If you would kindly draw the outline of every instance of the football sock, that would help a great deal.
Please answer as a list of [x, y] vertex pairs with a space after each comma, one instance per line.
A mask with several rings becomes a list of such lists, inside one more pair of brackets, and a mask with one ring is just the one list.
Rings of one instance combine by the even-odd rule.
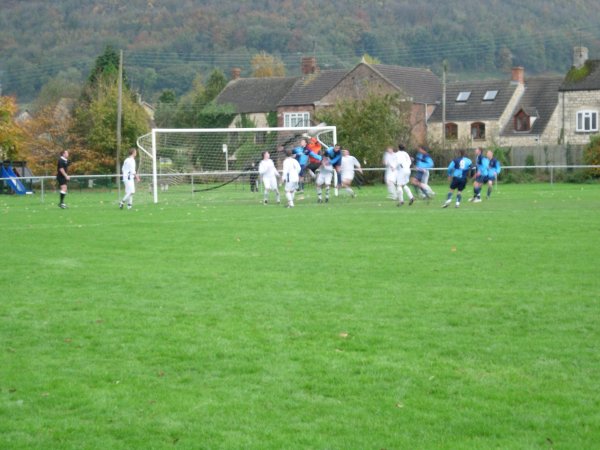
[[60, 203], [63, 204], [64, 202], [64, 198], [65, 200], [66, 193], [61, 191], [60, 194]]
[[403, 185], [403, 189], [406, 193], [409, 199], [412, 199], [413, 197], [413, 195], [410, 189], [406, 184], [404, 187]]
[[402, 203], [403, 203], [404, 199], [403, 194], [403, 188], [400, 186], [398, 186], [397, 191], [397, 197], [399, 202]]
[[457, 193], [456, 199], [457, 203], [460, 203], [462, 198], [462, 194], [460, 192], [458, 195]]
[[452, 198], [452, 192], [449, 192], [447, 196], [447, 200], [450, 201]]
[[492, 192], [492, 188], [490, 187], [488, 187], [487, 192], [487, 197], [490, 197]]
[[328, 185], [326, 188], [326, 197], [328, 200], [329, 196], [330, 188]]

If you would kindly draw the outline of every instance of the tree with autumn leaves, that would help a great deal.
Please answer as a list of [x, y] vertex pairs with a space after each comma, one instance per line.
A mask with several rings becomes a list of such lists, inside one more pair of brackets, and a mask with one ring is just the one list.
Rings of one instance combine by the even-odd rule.
[[8, 159], [13, 160], [18, 159], [21, 150], [23, 138], [23, 133], [19, 126], [15, 123], [15, 116], [17, 109], [16, 100], [12, 97], [0, 97], [0, 159], [3, 160]]
[[[33, 173], [42, 175], [54, 173], [57, 158], [63, 150], [69, 150], [72, 161], [71, 172], [76, 174], [113, 173], [115, 167], [117, 140], [116, 134], [118, 101], [118, 71], [119, 59], [117, 54], [112, 48], [108, 47], [98, 59], [78, 99], [64, 99], [46, 104], [35, 113], [35, 117], [16, 129], [20, 134], [12, 131], [13, 136], [21, 136], [20, 156], [25, 159]], [[150, 125], [148, 116], [136, 100], [126, 83], [124, 83], [122, 101], [122, 119], [121, 130], [123, 155], [131, 147], [136, 145], [136, 141], [139, 136], [149, 131]], [[8, 115], [14, 117], [15, 105]]]

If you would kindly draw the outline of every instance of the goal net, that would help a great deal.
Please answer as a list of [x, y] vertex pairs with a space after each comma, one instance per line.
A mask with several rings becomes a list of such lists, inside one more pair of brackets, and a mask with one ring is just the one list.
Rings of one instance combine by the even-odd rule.
[[318, 125], [313, 127], [304, 127], [199, 129], [153, 129], [151, 133], [141, 136], [137, 142], [140, 157], [138, 171], [148, 183], [156, 204], [160, 192], [194, 193], [218, 189], [227, 186], [242, 186], [252, 188], [253, 179], [258, 190], [257, 168], [264, 150], [269, 152], [276, 166], [280, 170], [287, 149], [292, 149], [300, 145], [302, 139], [316, 138], [315, 144], [324, 149], [334, 145], [337, 139], [335, 126]]

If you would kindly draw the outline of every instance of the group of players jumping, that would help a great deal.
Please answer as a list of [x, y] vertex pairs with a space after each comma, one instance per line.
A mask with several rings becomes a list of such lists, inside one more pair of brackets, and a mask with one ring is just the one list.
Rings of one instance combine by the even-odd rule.
[[[301, 139], [297, 147], [285, 151], [286, 157], [282, 165], [282, 174], [279, 173], [268, 151], [264, 151], [258, 169], [264, 188], [264, 196], [263, 203], [267, 204], [270, 192], [275, 193], [277, 203], [281, 202], [278, 186], [278, 177], [284, 186], [288, 209], [294, 207], [295, 193], [303, 193], [305, 176], [309, 176], [315, 179], [318, 203], [329, 202], [332, 182], [336, 193], [339, 185], [352, 197], [356, 196], [351, 186], [356, 170], [362, 174], [362, 169], [358, 160], [345, 149], [336, 144], [332, 147], [323, 148], [316, 138]], [[409, 185], [413, 187], [420, 198], [430, 200], [436, 195], [428, 184], [429, 170], [435, 166], [426, 146], [419, 146], [413, 159], [401, 143], [396, 150], [389, 146], [384, 153], [385, 179], [390, 198], [397, 202], [397, 206], [403, 206], [405, 193], [410, 207], [415, 199]], [[475, 151], [475, 163], [467, 157], [465, 150], [460, 150], [458, 155], [450, 162], [447, 171], [450, 182], [450, 189], [442, 208], [448, 208], [456, 191], [456, 209], [460, 206], [462, 194], [471, 175], [474, 179], [474, 196], [468, 201], [481, 202], [481, 189], [487, 184], [487, 199], [491, 196], [493, 184], [501, 170], [501, 165], [489, 149], [485, 155], [478, 147]], [[323, 189], [326, 193], [323, 199]]]

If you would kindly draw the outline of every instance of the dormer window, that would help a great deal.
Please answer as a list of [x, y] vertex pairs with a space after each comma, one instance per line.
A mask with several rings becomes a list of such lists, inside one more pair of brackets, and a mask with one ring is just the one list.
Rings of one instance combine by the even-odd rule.
[[483, 100], [486, 101], [494, 101], [498, 93], [498, 90], [488, 90], [484, 95]]
[[466, 102], [469, 98], [471, 94], [471, 92], [469, 91], [461, 91], [458, 95], [456, 99], [456, 102]]
[[530, 131], [531, 127], [531, 121], [530, 116], [521, 109], [514, 117], [514, 127], [515, 131]]

